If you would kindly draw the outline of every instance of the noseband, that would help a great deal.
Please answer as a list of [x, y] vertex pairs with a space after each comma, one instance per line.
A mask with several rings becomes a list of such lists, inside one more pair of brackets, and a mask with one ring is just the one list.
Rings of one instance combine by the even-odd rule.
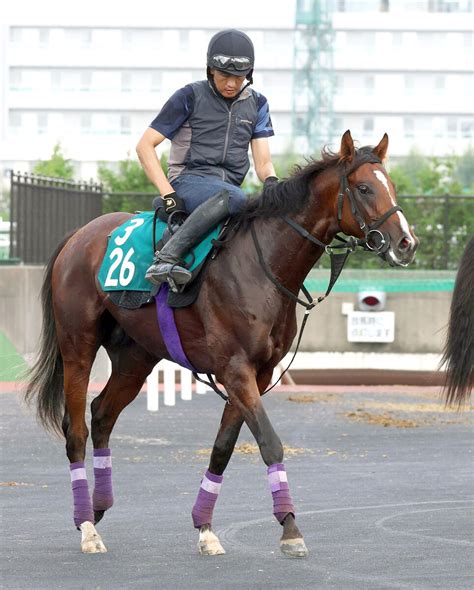
[[398, 205], [394, 206], [387, 211], [379, 218], [369, 225], [365, 223], [363, 215], [348, 181], [348, 176], [363, 164], [368, 163], [381, 163], [381, 160], [373, 154], [370, 154], [358, 162], [356, 166], [344, 171], [343, 175], [341, 176], [340, 191], [338, 195], [338, 223], [341, 224], [342, 218], [342, 213], [345, 195], [348, 198], [352, 213], [364, 234], [364, 240], [357, 240], [357, 244], [368, 250], [374, 251], [378, 254], [384, 254], [390, 247], [390, 235], [377, 229], [393, 214], [398, 211], [403, 212], [402, 208]]

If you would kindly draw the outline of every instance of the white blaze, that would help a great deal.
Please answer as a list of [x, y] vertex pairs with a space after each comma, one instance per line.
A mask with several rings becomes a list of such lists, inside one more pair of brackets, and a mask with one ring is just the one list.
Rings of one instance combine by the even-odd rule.
[[[390, 191], [389, 183], [387, 178], [383, 171], [379, 170], [373, 170], [374, 174], [378, 180], [382, 183], [386, 190], [393, 205], [396, 204], [394, 199]], [[405, 216], [399, 211], [395, 213], [399, 217], [400, 225], [404, 233], [412, 240], [410, 231], [408, 223]]]

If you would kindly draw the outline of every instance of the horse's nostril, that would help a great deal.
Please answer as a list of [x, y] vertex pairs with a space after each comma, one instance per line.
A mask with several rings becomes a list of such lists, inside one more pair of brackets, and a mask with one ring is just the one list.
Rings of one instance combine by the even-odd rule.
[[405, 251], [409, 250], [411, 247], [411, 241], [409, 238], [405, 237], [403, 237], [400, 241], [398, 245], [399, 250], [404, 252]]

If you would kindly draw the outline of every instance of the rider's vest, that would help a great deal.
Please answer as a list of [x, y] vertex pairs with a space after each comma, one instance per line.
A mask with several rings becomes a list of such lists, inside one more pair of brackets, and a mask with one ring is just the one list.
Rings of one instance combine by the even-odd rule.
[[170, 181], [175, 180], [181, 173], [187, 173], [215, 177], [239, 186], [243, 181], [249, 167], [248, 149], [251, 139], [273, 135], [273, 131], [266, 98], [247, 87], [235, 101], [229, 102], [217, 95], [207, 81], [200, 81], [188, 85], [173, 96], [168, 102], [174, 105], [175, 120], [180, 118], [177, 112], [178, 101], [188, 110], [185, 119], [176, 131], [167, 129], [164, 117], [169, 108], [166, 104], [151, 126], [171, 139], [171, 149], [168, 164], [168, 174]]

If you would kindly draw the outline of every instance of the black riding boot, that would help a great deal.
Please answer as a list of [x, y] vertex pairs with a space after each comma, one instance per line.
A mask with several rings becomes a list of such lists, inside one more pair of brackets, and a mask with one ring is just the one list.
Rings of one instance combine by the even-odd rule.
[[167, 281], [173, 291], [179, 291], [179, 285], [183, 285], [189, 282], [192, 276], [190, 271], [184, 267], [183, 258], [193, 246], [215, 226], [230, 215], [228, 204], [228, 192], [224, 189], [203, 203], [194, 210], [160, 251], [156, 251], [153, 263], [146, 272], [145, 278], [156, 285]]

